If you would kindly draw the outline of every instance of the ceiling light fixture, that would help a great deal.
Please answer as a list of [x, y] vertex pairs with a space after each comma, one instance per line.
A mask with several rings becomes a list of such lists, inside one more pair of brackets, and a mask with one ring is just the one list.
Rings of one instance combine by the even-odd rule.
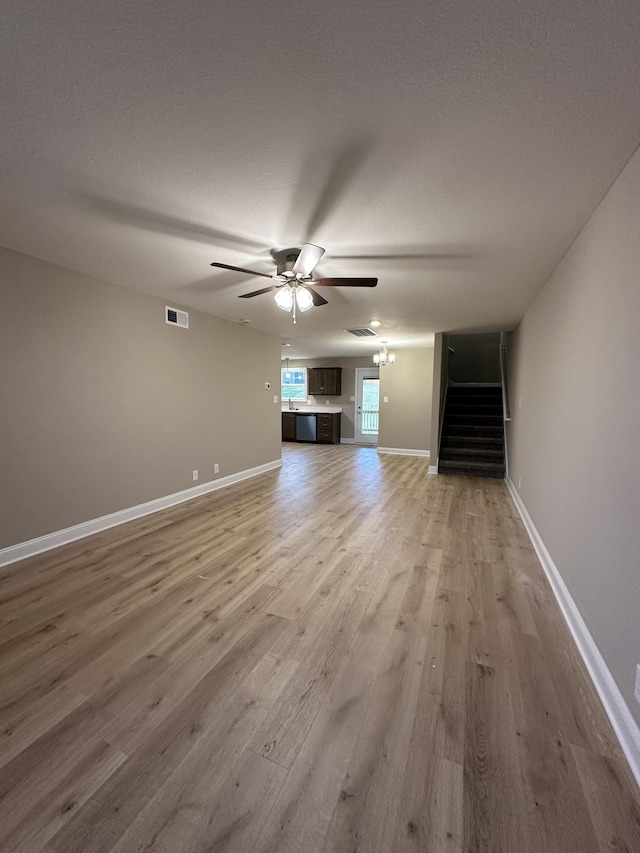
[[278, 307], [287, 312], [293, 311], [293, 323], [296, 324], [296, 309], [302, 312], [309, 310], [313, 305], [313, 297], [305, 287], [294, 281], [283, 286], [278, 289], [275, 295], [275, 301]]
[[376, 319], [372, 319], [369, 324], [371, 328], [375, 329], [381, 326], [381, 321]]
[[383, 366], [387, 364], [391, 364], [395, 362], [395, 354], [388, 352], [387, 347], [387, 342], [382, 340], [382, 346], [381, 350], [373, 355], [373, 360], [374, 364], [379, 366]]

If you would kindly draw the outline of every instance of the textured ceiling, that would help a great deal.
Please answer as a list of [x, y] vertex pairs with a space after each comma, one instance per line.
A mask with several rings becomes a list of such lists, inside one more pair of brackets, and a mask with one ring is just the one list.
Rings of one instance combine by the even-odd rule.
[[[498, 330], [514, 326], [640, 142], [640, 4], [635, 0], [452, 0], [437, 3], [420, 0], [276, 0], [272, 3], [60, 0], [4, 0], [0, 41], [1, 157], [0, 242], [10, 248], [239, 322], [242, 318], [291, 342], [290, 356], [369, 354], [375, 346], [342, 331], [381, 318], [381, 334], [396, 348], [429, 343], [435, 331]], [[331, 304], [305, 313], [295, 327], [268, 295], [240, 301], [238, 295], [266, 285], [266, 280], [210, 268], [211, 260], [272, 272], [271, 249], [300, 245], [308, 240], [328, 249], [317, 270], [324, 275], [378, 275], [376, 290], [323, 289]]]

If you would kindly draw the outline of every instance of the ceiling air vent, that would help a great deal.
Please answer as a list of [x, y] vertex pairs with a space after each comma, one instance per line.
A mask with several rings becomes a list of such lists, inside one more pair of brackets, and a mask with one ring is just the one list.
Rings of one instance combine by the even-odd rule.
[[168, 306], [165, 306], [165, 322], [169, 324], [178, 326], [182, 328], [189, 328], [189, 316], [187, 312], [172, 308]]
[[369, 328], [361, 328], [357, 329], [346, 329], [345, 331], [357, 337], [365, 337], [378, 336], [377, 332]]

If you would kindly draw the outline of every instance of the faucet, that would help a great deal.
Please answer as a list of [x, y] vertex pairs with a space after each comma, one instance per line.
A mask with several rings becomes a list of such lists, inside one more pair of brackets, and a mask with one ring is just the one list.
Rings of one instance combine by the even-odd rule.
[[294, 410], [293, 402], [291, 398], [289, 398], [289, 410], [292, 411]]

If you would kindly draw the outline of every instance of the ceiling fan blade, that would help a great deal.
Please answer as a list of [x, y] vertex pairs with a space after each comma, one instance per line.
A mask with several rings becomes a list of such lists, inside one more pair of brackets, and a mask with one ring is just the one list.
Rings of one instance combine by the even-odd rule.
[[378, 278], [370, 278], [360, 277], [358, 278], [324, 278], [315, 280], [311, 283], [315, 286], [341, 286], [364, 287], [375, 287], [378, 282]]
[[273, 285], [250, 293], [244, 294], [240, 294], [238, 298], [249, 298], [253, 297], [276, 290], [280, 285]]
[[310, 243], [305, 243], [302, 248], [298, 257], [293, 267], [292, 272], [297, 275], [309, 276], [316, 265], [325, 252], [325, 249]]
[[328, 304], [328, 301], [314, 290], [314, 289], [306, 284], [305, 289], [312, 295], [313, 301], [314, 306], [318, 307], [323, 305]]
[[247, 274], [248, 275], [253, 275], [271, 278], [273, 278], [272, 275], [243, 268], [238, 267], [221, 263], [214, 262], [214, 263], [209, 264], [213, 267], [235, 271]]

